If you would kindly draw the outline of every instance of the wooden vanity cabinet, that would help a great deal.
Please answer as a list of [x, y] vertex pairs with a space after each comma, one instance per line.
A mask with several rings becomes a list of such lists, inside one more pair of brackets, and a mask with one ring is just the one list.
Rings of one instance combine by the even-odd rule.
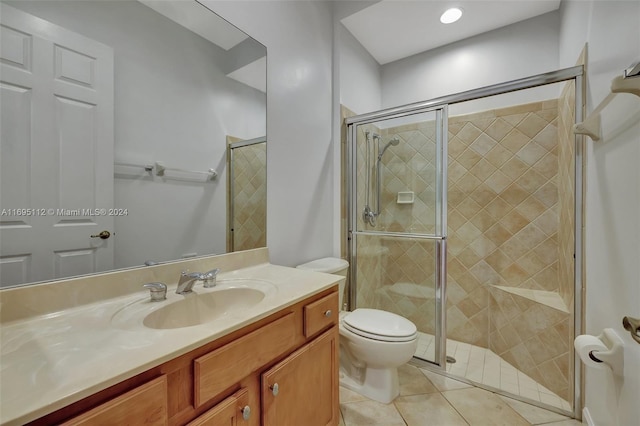
[[338, 424], [338, 414], [336, 408], [339, 402], [337, 375], [326, 372], [338, 370], [338, 334], [336, 330], [332, 329], [304, 346], [270, 369], [262, 374], [262, 424], [266, 426], [297, 425], [312, 425], [325, 426]]
[[249, 403], [248, 393], [247, 389], [242, 389], [224, 400], [213, 408], [191, 421], [187, 426], [233, 426], [242, 425], [242, 423], [251, 419], [251, 407]]
[[[117, 425], [219, 426], [325, 426], [338, 424], [338, 301], [337, 286], [320, 293], [176, 358], [35, 421], [31, 425]], [[280, 391], [274, 392], [274, 383]]]
[[137, 387], [66, 422], [62, 423], [62, 426], [123, 425], [129, 424], [134, 425], [164, 426], [168, 424], [167, 407], [167, 377], [163, 375], [143, 385]]

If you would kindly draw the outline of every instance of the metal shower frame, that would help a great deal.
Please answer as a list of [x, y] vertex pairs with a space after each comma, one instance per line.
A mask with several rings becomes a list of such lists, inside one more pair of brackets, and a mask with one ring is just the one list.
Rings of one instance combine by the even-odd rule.
[[[423, 362], [443, 375], [450, 375], [446, 371], [446, 281], [447, 271], [446, 258], [447, 230], [446, 219], [447, 193], [446, 186], [448, 109], [449, 105], [550, 84], [573, 80], [575, 89], [575, 123], [582, 122], [583, 115], [584, 67], [581, 65], [462, 92], [433, 99], [346, 118], [347, 132], [347, 208], [350, 274], [349, 309], [354, 309], [357, 298], [357, 257], [356, 236], [361, 235], [399, 237], [436, 240], [436, 334], [435, 345], [436, 365]], [[436, 218], [441, 217], [441, 222], [436, 224], [436, 232], [441, 231], [439, 236], [428, 236], [423, 234], [369, 231], [358, 231], [356, 227], [358, 219], [356, 185], [356, 133], [358, 125], [433, 111], [442, 117], [436, 116], [436, 123], [441, 122], [443, 131], [437, 135], [437, 147], [439, 164], [436, 165], [437, 175], [437, 187], [442, 193], [436, 195], [436, 199], [441, 201], [440, 206], [436, 205]], [[583, 276], [583, 190], [584, 136], [574, 135], [575, 153], [574, 159], [575, 163], [574, 248], [574, 338], [582, 332]], [[574, 354], [573, 383], [573, 417], [580, 418], [582, 399], [581, 363], [579, 357]], [[540, 404], [545, 408], [566, 414], [564, 410]], [[516, 395], [509, 394], [510, 398], [521, 399]], [[450, 374], [460, 381], [466, 379]]]

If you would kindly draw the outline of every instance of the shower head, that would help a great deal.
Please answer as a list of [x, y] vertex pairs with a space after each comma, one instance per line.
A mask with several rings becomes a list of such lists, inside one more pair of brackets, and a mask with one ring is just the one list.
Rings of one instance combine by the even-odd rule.
[[396, 146], [399, 144], [400, 140], [398, 137], [393, 137], [380, 151], [378, 156], [378, 160], [381, 160], [382, 157], [385, 152], [389, 147], [390, 146]]

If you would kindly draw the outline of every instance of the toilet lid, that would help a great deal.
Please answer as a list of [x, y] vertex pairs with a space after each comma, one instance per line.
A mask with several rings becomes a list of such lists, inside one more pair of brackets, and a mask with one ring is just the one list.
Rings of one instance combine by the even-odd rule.
[[348, 315], [344, 317], [343, 324], [345, 328], [352, 332], [361, 336], [384, 341], [407, 341], [416, 338], [417, 328], [413, 323], [405, 318], [389, 312], [373, 309], [360, 308], [355, 310]]
[[329, 258], [325, 258], [319, 259], [306, 263], [297, 266], [298, 270], [299, 269], [311, 270], [316, 272], [333, 273], [338, 272], [348, 267], [349, 263], [344, 259], [328, 257]]

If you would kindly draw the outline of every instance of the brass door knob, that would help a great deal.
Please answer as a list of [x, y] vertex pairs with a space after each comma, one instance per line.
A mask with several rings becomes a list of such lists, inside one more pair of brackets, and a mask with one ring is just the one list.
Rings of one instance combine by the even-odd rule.
[[108, 239], [111, 235], [110, 231], [104, 230], [99, 233], [99, 234], [92, 235], [89, 237], [94, 238], [100, 238], [104, 240]]

